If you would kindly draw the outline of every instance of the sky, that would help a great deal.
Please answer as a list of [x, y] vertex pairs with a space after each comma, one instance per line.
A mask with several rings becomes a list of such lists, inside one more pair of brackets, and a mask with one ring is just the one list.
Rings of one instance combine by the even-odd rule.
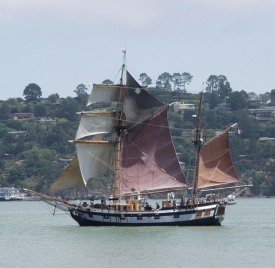
[[199, 92], [210, 75], [225, 75], [234, 91], [254, 92], [258, 94], [269, 92], [275, 88], [275, 0], [269, 0], [96, 0], [0, 0], [0, 100], [23, 97], [23, 91], [28, 84], [35, 83], [40, 86], [43, 98], [57, 92], [61, 97], [76, 96], [74, 91], [79, 84], [87, 85], [101, 82], [106, 79], [116, 80], [123, 57], [122, 49], [126, 46], [127, 52], [126, 64], [128, 69], [138, 81], [140, 73], [146, 73], [155, 82], [161, 73], [189, 72], [193, 77], [192, 82], [186, 87], [188, 92]]

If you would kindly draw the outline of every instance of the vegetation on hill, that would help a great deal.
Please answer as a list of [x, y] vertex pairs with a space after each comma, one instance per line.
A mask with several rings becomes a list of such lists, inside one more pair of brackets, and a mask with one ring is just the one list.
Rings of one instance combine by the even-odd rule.
[[[58, 94], [53, 94], [43, 99], [40, 87], [35, 84], [28, 84], [23, 93], [25, 99], [17, 98], [0, 101], [0, 187], [13, 186], [20, 188], [29, 188], [41, 192], [45, 192], [58, 175], [75, 155], [75, 146], [67, 141], [74, 139], [79, 121], [78, 112], [85, 108], [85, 104], [88, 96], [87, 89], [84, 85], [78, 85], [75, 91], [76, 97], [60, 98]], [[203, 119], [204, 139], [210, 139], [216, 132], [224, 129], [234, 123], [238, 123], [239, 131], [242, 135], [237, 135], [237, 129], [232, 129], [231, 143], [234, 161], [239, 175], [243, 182], [255, 185], [250, 190], [250, 195], [275, 195], [275, 141], [260, 142], [259, 137], [275, 137], [275, 118], [265, 121], [259, 121], [250, 115], [248, 109], [262, 106], [275, 105], [275, 90], [259, 96], [254, 93], [247, 93], [243, 91], [232, 91], [225, 76], [210, 76], [207, 83], [204, 99]], [[194, 110], [174, 111], [172, 107], [169, 111], [169, 118], [176, 151], [178, 152], [180, 161], [184, 162], [188, 178], [193, 178], [194, 154], [192, 143], [192, 132], [195, 126]], [[160, 76], [156, 87], [147, 89], [157, 98], [164, 103], [180, 102], [197, 104], [198, 94], [187, 94], [185, 86], [192, 81], [192, 76], [187, 73], [171, 75], [165, 73]], [[143, 84], [150, 85], [151, 81], [149, 77], [143, 73], [140, 78]], [[221, 103], [226, 103], [230, 110], [221, 111], [216, 108]], [[99, 179], [94, 180], [98, 192], [100, 192], [100, 184]], [[101, 183], [108, 184], [107, 178], [102, 178]], [[174, 83], [169, 86], [170, 80]], [[107, 80], [110, 84], [113, 81]], [[181, 83], [177, 82], [182, 79]]]

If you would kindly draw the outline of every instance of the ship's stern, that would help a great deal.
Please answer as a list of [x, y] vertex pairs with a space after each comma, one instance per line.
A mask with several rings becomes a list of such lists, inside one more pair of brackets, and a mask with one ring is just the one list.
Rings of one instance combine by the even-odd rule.
[[223, 204], [219, 204], [217, 207], [215, 214], [215, 220], [217, 224], [217, 225], [221, 225], [221, 223], [224, 219], [225, 211], [225, 207], [227, 207]]

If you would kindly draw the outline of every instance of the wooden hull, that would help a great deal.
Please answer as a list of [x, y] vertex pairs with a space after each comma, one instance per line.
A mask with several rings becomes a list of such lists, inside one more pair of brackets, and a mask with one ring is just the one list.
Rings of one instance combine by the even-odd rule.
[[178, 208], [161, 210], [147, 211], [139, 211], [135, 212], [131, 211], [127, 212], [115, 211], [104, 209], [89, 209], [79, 208], [71, 209], [70, 213], [73, 219], [77, 221], [80, 226], [202, 226], [221, 225], [221, 223], [224, 218], [225, 206], [218, 204], [213, 204], [196, 207], [197, 208]]

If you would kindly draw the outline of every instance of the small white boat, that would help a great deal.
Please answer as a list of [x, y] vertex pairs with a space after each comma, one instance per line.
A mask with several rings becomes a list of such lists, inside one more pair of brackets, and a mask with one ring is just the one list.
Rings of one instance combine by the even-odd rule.
[[24, 196], [19, 190], [19, 189], [12, 187], [4, 187], [0, 188], [0, 201], [22, 201]]
[[236, 204], [236, 199], [235, 201], [236, 196], [232, 194], [231, 194], [227, 196], [225, 200], [225, 203], [228, 205], [232, 205]]

